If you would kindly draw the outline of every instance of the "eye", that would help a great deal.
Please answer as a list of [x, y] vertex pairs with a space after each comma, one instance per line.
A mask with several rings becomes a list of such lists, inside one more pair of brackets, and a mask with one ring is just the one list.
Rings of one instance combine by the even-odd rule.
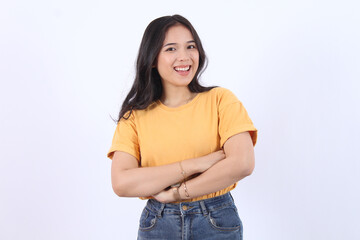
[[190, 45], [189, 44], [188, 49], [196, 49], [196, 46], [194, 45]]
[[169, 48], [168, 48], [164, 51], [175, 51], [175, 48], [171, 47]]

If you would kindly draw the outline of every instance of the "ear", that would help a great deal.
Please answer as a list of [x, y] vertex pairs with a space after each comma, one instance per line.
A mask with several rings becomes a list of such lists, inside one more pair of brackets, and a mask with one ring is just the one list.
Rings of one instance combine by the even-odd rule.
[[152, 68], [157, 68], [157, 58], [156, 58], [152, 66]]

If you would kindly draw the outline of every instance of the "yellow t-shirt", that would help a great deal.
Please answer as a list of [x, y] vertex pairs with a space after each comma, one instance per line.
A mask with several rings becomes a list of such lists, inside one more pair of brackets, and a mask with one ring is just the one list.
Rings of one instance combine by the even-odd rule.
[[[239, 100], [230, 90], [221, 87], [217, 87], [205, 92], [199, 93], [188, 103], [176, 108], [170, 108], [163, 104], [158, 100], [150, 105], [145, 110], [133, 110], [129, 120], [121, 119], [116, 128], [111, 147], [107, 155], [111, 160], [115, 151], [121, 151], [126, 152], [134, 156], [138, 160], [141, 167], [159, 166], [176, 162], [187, 159], [200, 157], [211, 153], [221, 149], [228, 138], [238, 133], [248, 131], [252, 138], [254, 147], [257, 139], [257, 131], [248, 115], [247, 111]], [[235, 183], [222, 190], [203, 196], [191, 199], [190, 202], [222, 195], [237, 187]], [[127, 112], [124, 116], [128, 116]]]

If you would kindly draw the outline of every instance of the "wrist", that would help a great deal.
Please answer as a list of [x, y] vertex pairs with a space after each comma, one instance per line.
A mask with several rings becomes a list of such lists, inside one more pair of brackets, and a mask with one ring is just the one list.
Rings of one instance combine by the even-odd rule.
[[182, 201], [183, 200], [187, 200], [191, 198], [188, 194], [188, 191], [185, 191], [185, 184], [183, 183], [182, 182], [178, 189], [179, 195]]
[[181, 196], [179, 192], [179, 186], [177, 187], [172, 187], [171, 189], [173, 194], [172, 195], [175, 203], [176, 200], [177, 202], [182, 200]]

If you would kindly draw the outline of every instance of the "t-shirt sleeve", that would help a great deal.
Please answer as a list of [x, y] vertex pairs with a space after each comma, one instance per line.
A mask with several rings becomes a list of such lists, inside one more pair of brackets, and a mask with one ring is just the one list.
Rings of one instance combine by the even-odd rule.
[[[132, 155], [140, 162], [140, 155], [138, 138], [134, 116], [134, 112], [132, 112], [130, 117], [127, 120], [123, 118], [119, 121], [115, 130], [115, 131], [110, 149], [107, 154], [108, 158], [112, 159], [115, 151], [122, 151], [128, 153]], [[129, 112], [127, 112], [124, 116], [128, 116]]]
[[218, 97], [219, 101], [218, 109], [219, 113], [219, 127], [220, 143], [222, 148], [227, 139], [234, 135], [239, 133], [249, 131], [254, 147], [257, 140], [257, 130], [254, 125], [241, 101], [228, 89], [222, 88]]

